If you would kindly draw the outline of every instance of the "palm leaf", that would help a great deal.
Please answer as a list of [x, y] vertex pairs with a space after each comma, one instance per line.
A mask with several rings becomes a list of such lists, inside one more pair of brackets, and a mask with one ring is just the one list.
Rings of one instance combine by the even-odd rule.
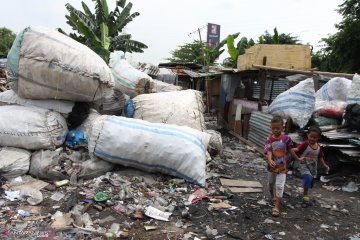
[[108, 27], [105, 23], [101, 23], [100, 26], [101, 38], [101, 42], [102, 46], [106, 49], [109, 49], [110, 44], [109, 35], [109, 31]]
[[101, 46], [101, 42], [100, 41], [94, 33], [95, 32], [92, 32], [90, 28], [88, 28], [72, 11], [70, 15], [71, 19], [76, 19], [77, 17], [77, 21], [75, 21], [76, 26], [79, 32], [85, 36], [93, 45], [94, 46]]
[[96, 21], [95, 16], [84, 2], [82, 0], [82, 3], [81, 1], [82, 5], [84, 12], [91, 22], [96, 26]]
[[123, 9], [117, 18], [114, 24], [116, 24], [115, 25], [114, 29], [113, 34], [115, 34], [119, 32], [121, 32], [122, 28], [127, 24], [125, 23], [124, 25], [124, 23], [129, 16], [130, 16], [130, 12], [132, 7], [132, 3], [130, 1]]
[[231, 58], [235, 61], [237, 59], [238, 55], [238, 51], [235, 47], [234, 44], [234, 40], [235, 40], [233, 35], [229, 35], [227, 38], [227, 43], [228, 53], [229, 53]]
[[89, 17], [88, 17], [82, 12], [76, 9], [71, 5], [68, 2], [65, 6], [70, 13], [76, 15], [77, 19], [82, 22], [85, 26], [95, 32], [96, 31], [96, 27]]
[[96, 21], [99, 23], [103, 23], [107, 22], [107, 19], [109, 15], [108, 8], [106, 0], [92, 0], [95, 1], [95, 11]]

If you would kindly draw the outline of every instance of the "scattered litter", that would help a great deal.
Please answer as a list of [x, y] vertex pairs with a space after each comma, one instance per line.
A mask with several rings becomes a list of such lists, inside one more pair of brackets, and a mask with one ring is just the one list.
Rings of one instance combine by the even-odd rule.
[[284, 236], [287, 234], [284, 232], [279, 232], [279, 235]]
[[330, 226], [325, 224], [321, 224], [321, 226], [320, 227], [324, 229], [326, 229], [330, 228]]
[[264, 223], [272, 224], [276, 222], [275, 221], [271, 219], [268, 218], [264, 220]]
[[266, 205], [269, 203], [264, 199], [262, 199], [257, 202], [257, 203], [261, 205]]
[[207, 224], [206, 226], [206, 234], [208, 237], [215, 236], [218, 234], [218, 233], [217, 229], [214, 229], [210, 228]]
[[219, 202], [221, 203], [217, 203], [211, 204], [211, 207], [216, 210], [224, 209], [228, 209], [232, 207], [230, 204], [223, 202]]
[[55, 182], [55, 186], [57, 187], [61, 187], [69, 184], [70, 182], [67, 178], [66, 180], [58, 181]]
[[145, 225], [144, 227], [146, 231], [150, 231], [158, 229], [157, 228], [157, 226], [151, 226]]
[[149, 206], [145, 208], [145, 215], [152, 218], [159, 220], [165, 221], [169, 221], [169, 217], [171, 216], [171, 213], [161, 211], [151, 206]]
[[64, 195], [66, 194], [64, 194], [60, 192], [57, 192], [53, 194], [50, 198], [55, 201], [59, 201], [66, 196]]
[[358, 191], [358, 187], [355, 182], [351, 182], [353, 181], [350, 182], [345, 186], [342, 187], [342, 190], [346, 192], [354, 192]]
[[326, 176], [321, 176], [320, 179], [321, 182], [326, 183], [330, 182], [331, 180], [325, 177]]
[[265, 237], [266, 239], [270, 240], [274, 240], [273, 236], [270, 234], [266, 234]]
[[101, 192], [96, 193], [93, 197], [93, 200], [97, 202], [105, 202], [110, 199], [110, 197], [107, 193]]
[[7, 199], [11, 201], [15, 201], [15, 200], [20, 198], [20, 191], [5, 191], [6, 196], [4, 197]]

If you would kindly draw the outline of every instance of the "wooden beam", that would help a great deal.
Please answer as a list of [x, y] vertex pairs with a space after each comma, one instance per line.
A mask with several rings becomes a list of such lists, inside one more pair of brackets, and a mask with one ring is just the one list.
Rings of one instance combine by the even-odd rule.
[[338, 77], [344, 77], [352, 79], [354, 75], [355, 74], [341, 73], [328, 72], [316, 71], [312, 71], [300, 70], [283, 68], [277, 67], [273, 67], [261, 65], [255, 65], [254, 63], [253, 68], [255, 68], [267, 70], [279, 71], [291, 73], [296, 73], [308, 75], [322, 75]]

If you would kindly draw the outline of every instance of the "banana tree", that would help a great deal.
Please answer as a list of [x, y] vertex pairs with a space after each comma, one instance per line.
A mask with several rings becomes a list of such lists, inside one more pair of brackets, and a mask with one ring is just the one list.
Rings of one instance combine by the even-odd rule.
[[[74, 8], [71, 4], [67, 3], [65, 6], [70, 15], [66, 15], [67, 22], [76, 33], [70, 33], [69, 36], [78, 41], [86, 45], [92, 49], [98, 54], [108, 63], [110, 51], [119, 50], [125, 52], [144, 52], [142, 51], [148, 47], [145, 44], [131, 39], [131, 34], [126, 34], [122, 33], [125, 26], [132, 21], [135, 17], [139, 16], [139, 12], [131, 13], [132, 3], [130, 2], [126, 4], [126, 0], [117, 0], [116, 3], [115, 10], [109, 12], [108, 6], [106, 0], [93, 0], [95, 3], [95, 13], [93, 13], [85, 3], [81, 2], [82, 4], [83, 12]], [[60, 29], [58, 30], [66, 35], [66, 33]]]
[[230, 67], [236, 67], [237, 63], [238, 56], [244, 54], [246, 49], [254, 45], [255, 43], [252, 39], [248, 40], [246, 37], [242, 37], [235, 47], [235, 40], [239, 35], [241, 33], [234, 33], [236, 34], [231, 34], [226, 38], [226, 42], [228, 50], [229, 56], [231, 57], [224, 60], [223, 65]]

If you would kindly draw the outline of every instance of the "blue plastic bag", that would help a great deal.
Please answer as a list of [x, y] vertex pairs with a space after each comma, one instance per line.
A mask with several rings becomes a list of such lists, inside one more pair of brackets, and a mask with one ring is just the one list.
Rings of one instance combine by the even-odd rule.
[[82, 131], [78, 130], [72, 130], [68, 132], [66, 136], [65, 145], [71, 148], [83, 147], [87, 147], [88, 142], [88, 138], [86, 133]]

